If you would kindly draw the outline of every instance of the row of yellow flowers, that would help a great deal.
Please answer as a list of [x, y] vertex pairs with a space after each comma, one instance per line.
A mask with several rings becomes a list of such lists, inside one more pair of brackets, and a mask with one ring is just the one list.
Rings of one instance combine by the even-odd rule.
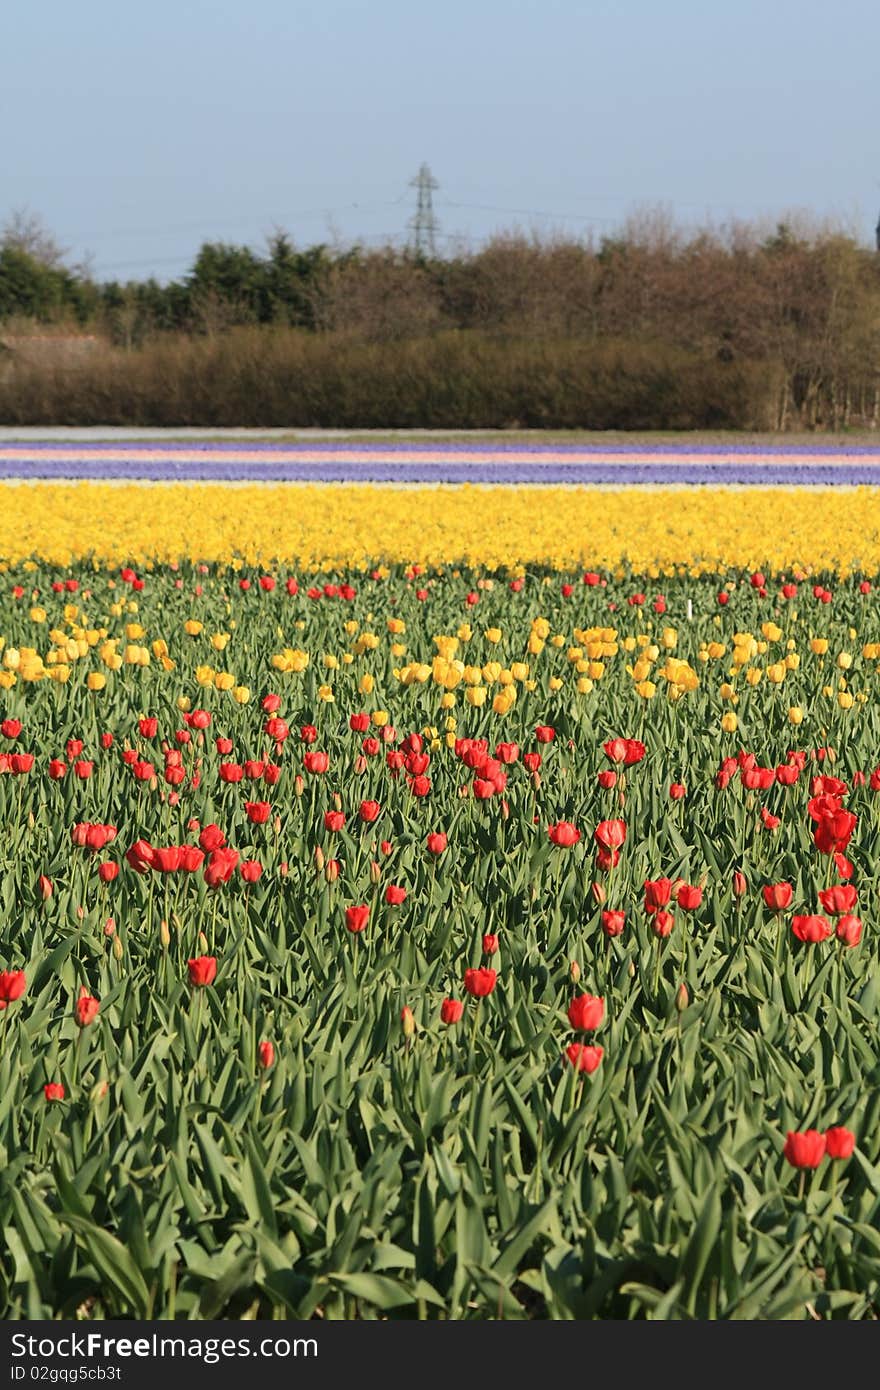
[[363, 568], [381, 558], [390, 563], [461, 564], [490, 567], [536, 563], [566, 569], [587, 564], [612, 567], [623, 561], [650, 578], [684, 572], [697, 575], [737, 567], [769, 566], [770, 573], [793, 569], [880, 573], [880, 488], [810, 490], [793, 488], [698, 489], [463, 486], [410, 489], [368, 485], [247, 485], [231, 489], [221, 484], [6, 484], [0, 516], [0, 560], [15, 564], [34, 554], [60, 566], [89, 555], [106, 565], [168, 563], [186, 555], [217, 562], [237, 557], [249, 565], [279, 563], [300, 569]]

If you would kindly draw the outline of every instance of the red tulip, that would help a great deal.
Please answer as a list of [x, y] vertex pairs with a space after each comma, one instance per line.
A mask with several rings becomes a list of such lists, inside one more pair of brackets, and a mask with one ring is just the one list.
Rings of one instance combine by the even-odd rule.
[[53, 894], [53, 885], [51, 879], [44, 875], [41, 875], [38, 880], [38, 885], [42, 897], [44, 901], [48, 900]]
[[10, 768], [13, 774], [18, 775], [22, 775], [28, 773], [33, 768], [34, 756], [32, 753], [13, 753], [10, 758]]
[[606, 741], [603, 745], [603, 750], [610, 761], [617, 763], [624, 763], [626, 757], [627, 747], [627, 740], [618, 737]]
[[607, 850], [617, 850], [625, 843], [627, 832], [625, 821], [618, 819], [600, 821], [593, 835], [596, 842]]
[[244, 881], [250, 884], [257, 882], [261, 877], [263, 870], [262, 864], [256, 860], [245, 860], [239, 866], [239, 872]]
[[211, 823], [203, 827], [199, 835], [199, 843], [202, 849], [209, 853], [225, 845], [225, 835], [215, 823]]
[[603, 932], [607, 938], [617, 937], [623, 933], [625, 925], [625, 911], [608, 909], [603, 911], [601, 915]]
[[98, 867], [98, 873], [99, 877], [103, 883], [109, 883], [115, 880], [119, 872], [119, 865], [113, 861], [104, 861]]
[[499, 946], [499, 938], [497, 934], [493, 933], [485, 933], [482, 939], [482, 950], [484, 955], [492, 956], [498, 952]]
[[26, 992], [26, 977], [24, 971], [1, 971], [0, 976], [0, 1011], [4, 1010], [8, 1004], [17, 1000]]
[[857, 916], [847, 914], [839, 917], [836, 924], [836, 937], [846, 946], [852, 948], [859, 944], [862, 934], [862, 920]]
[[312, 774], [323, 774], [328, 770], [329, 764], [329, 756], [326, 752], [311, 750], [304, 754], [303, 762], [306, 771]]
[[214, 982], [217, 971], [217, 961], [215, 956], [204, 955], [193, 959], [189, 959], [187, 963], [189, 982], [194, 987], [207, 987]]
[[14, 740], [20, 735], [23, 726], [19, 720], [12, 718], [5, 718], [0, 725], [0, 730], [4, 737]]
[[345, 815], [341, 811], [329, 810], [324, 815], [324, 827], [328, 832], [335, 833], [341, 831], [345, 823]]
[[204, 877], [206, 884], [210, 887], [215, 887], [221, 884], [228, 883], [238, 862], [239, 856], [236, 850], [224, 847], [219, 847], [209, 853], [204, 869]]
[[271, 806], [269, 802], [245, 802], [245, 811], [248, 819], [254, 824], [264, 824], [268, 821], [271, 811]]
[[617, 773], [613, 770], [602, 770], [597, 775], [597, 780], [600, 787], [604, 790], [609, 790], [614, 788], [618, 782]]
[[579, 842], [581, 835], [580, 831], [571, 823], [567, 821], [561, 821], [548, 827], [548, 834], [552, 843], [559, 847], [571, 847]]
[[837, 884], [820, 891], [818, 895], [821, 903], [826, 912], [835, 916], [851, 913], [857, 902], [857, 890], [851, 884]]
[[275, 1050], [273, 1044], [269, 1041], [263, 1040], [258, 1047], [258, 1059], [260, 1067], [264, 1070], [271, 1068], [275, 1061]]
[[784, 1157], [793, 1166], [800, 1169], [817, 1169], [826, 1151], [826, 1137], [814, 1129], [803, 1132], [788, 1131], [783, 1150]]
[[440, 855], [446, 850], [448, 842], [446, 834], [442, 832], [433, 832], [428, 834], [426, 841], [426, 846], [429, 852], [436, 855]]
[[848, 1159], [852, 1155], [855, 1145], [855, 1136], [853, 1132], [843, 1126], [835, 1126], [825, 1130], [825, 1152], [830, 1159]]
[[405, 901], [407, 894], [407, 890], [401, 886], [390, 884], [386, 886], [385, 895], [385, 901], [390, 905], [400, 905]]
[[61, 1083], [46, 1083], [43, 1087], [45, 1098], [48, 1102], [62, 1101], [65, 1097], [65, 1086]]
[[181, 867], [181, 847], [176, 845], [171, 847], [154, 847], [154, 854], [153, 867], [162, 872], [175, 872]]
[[535, 752], [524, 753], [522, 761], [525, 767], [528, 771], [534, 773], [538, 771], [542, 764], [542, 759], [541, 755]]
[[815, 914], [809, 915], [797, 915], [792, 918], [792, 930], [794, 935], [803, 942], [813, 944], [820, 942], [828, 938], [832, 933], [832, 928], [825, 917]]
[[667, 938], [671, 933], [674, 927], [674, 917], [673, 913], [660, 908], [651, 915], [651, 928], [655, 935], [661, 938]]
[[791, 885], [783, 882], [773, 885], [765, 885], [762, 890], [766, 906], [772, 910], [778, 912], [785, 910], [791, 903], [793, 891]]
[[540, 743], [551, 743], [555, 738], [555, 728], [548, 726], [538, 725], [535, 730], [535, 738]]
[[741, 897], [745, 895], [748, 887], [746, 877], [740, 870], [736, 870], [733, 875], [732, 888], [734, 896]]
[[674, 800], [684, 799], [686, 795], [686, 789], [685, 785], [678, 783], [672, 783], [669, 788], [669, 797]]
[[464, 989], [473, 997], [480, 998], [488, 996], [494, 991], [497, 979], [497, 971], [488, 967], [466, 969], [464, 976]]
[[379, 802], [374, 800], [366, 800], [361, 803], [359, 810], [360, 820], [364, 823], [372, 823], [377, 819], [381, 812], [381, 806]]
[[345, 923], [349, 931], [356, 934], [364, 930], [368, 922], [370, 909], [368, 905], [356, 905], [345, 908]]
[[672, 888], [672, 881], [665, 877], [654, 881], [646, 880], [644, 884], [645, 904], [645, 911], [650, 914], [654, 913], [668, 905], [670, 901]]
[[460, 1021], [463, 1014], [464, 1006], [462, 1002], [456, 999], [448, 998], [443, 1000], [440, 1011], [441, 1021], [447, 1025], [452, 1025]]
[[349, 719], [349, 726], [352, 731], [362, 733], [366, 733], [370, 726], [370, 716], [366, 713], [357, 713], [351, 715]]
[[98, 999], [89, 995], [86, 986], [81, 986], [80, 995], [75, 1004], [75, 1019], [78, 1026], [82, 1028], [86, 1027], [93, 1023], [99, 1013], [100, 1005]]
[[689, 885], [685, 883], [679, 887], [676, 897], [677, 904], [682, 909], [688, 911], [696, 910], [702, 902], [703, 892], [702, 887]]
[[604, 998], [585, 994], [574, 997], [568, 1006], [568, 1018], [571, 1028], [576, 1031], [593, 1031], [601, 1025], [604, 1015]]
[[592, 1074], [600, 1065], [603, 1055], [603, 1048], [599, 1046], [591, 1046], [575, 1042], [570, 1044], [565, 1050], [565, 1055], [576, 1071]]
[[127, 851], [124, 856], [128, 864], [139, 873], [144, 874], [154, 867], [156, 860], [156, 853], [153, 847], [144, 840], [140, 839]]
[[64, 777], [67, 771], [67, 763], [60, 759], [51, 759], [48, 766], [49, 777], [54, 780], [59, 780]]

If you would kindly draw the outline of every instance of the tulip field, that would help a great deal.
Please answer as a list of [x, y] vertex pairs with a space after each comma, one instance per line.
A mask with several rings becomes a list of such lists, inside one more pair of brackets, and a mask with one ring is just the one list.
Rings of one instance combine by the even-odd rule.
[[872, 490], [690, 492], [248, 486], [6, 484], [0, 535], [0, 1314], [7, 1319], [874, 1319], [880, 1316], [880, 852], [880, 496]]

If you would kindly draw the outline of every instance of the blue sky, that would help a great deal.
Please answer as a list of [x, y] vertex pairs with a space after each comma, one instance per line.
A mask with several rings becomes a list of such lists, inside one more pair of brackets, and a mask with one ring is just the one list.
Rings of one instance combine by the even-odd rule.
[[274, 226], [286, 227], [297, 243], [404, 240], [415, 203], [409, 180], [426, 160], [440, 184], [434, 207], [447, 249], [510, 228], [581, 235], [611, 233], [637, 208], [662, 206], [679, 222], [772, 219], [795, 208], [834, 218], [868, 241], [880, 210], [880, 9], [868, 0], [730, 0], [451, 0], [429, 6], [413, 0], [249, 0], [152, 0], [149, 5], [90, 0], [73, 5], [46, 0], [0, 20], [6, 70], [0, 94], [0, 222], [16, 207], [36, 211], [76, 259], [89, 252], [99, 278], [173, 277], [184, 274], [202, 240], [213, 239], [261, 246]]

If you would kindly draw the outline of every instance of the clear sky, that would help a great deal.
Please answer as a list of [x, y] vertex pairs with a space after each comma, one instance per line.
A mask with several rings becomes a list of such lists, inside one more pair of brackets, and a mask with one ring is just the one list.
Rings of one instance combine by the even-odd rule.
[[511, 228], [578, 235], [612, 233], [635, 208], [662, 206], [679, 222], [771, 219], [794, 208], [837, 219], [868, 241], [880, 210], [880, 7], [873, 0], [509, 0], [185, 0], [45, 2], [7, 7], [0, 28], [5, 70], [0, 91], [0, 223], [17, 207], [37, 213], [76, 259], [89, 253], [99, 279], [183, 276], [203, 239], [262, 245], [274, 226], [287, 228], [297, 243], [404, 240], [415, 203], [409, 181], [425, 160], [440, 184], [434, 200], [445, 248]]

